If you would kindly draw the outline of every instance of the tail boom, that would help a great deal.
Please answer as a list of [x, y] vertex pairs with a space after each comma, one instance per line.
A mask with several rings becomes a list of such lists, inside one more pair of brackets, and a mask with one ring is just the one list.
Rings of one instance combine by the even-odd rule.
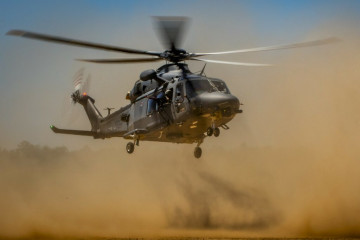
[[82, 105], [83, 106], [86, 113], [90, 122], [92, 128], [91, 131], [96, 132], [100, 127], [100, 121], [104, 118], [94, 104], [95, 102], [96, 101], [85, 93], [81, 94], [77, 89], [71, 96], [73, 100], [74, 103], [78, 103]]

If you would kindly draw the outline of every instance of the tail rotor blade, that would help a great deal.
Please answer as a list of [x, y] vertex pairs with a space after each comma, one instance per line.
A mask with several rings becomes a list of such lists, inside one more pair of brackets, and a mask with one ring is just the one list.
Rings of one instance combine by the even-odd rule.
[[[73, 78], [74, 91], [71, 96], [72, 96], [72, 99], [74, 99], [73, 96], [78, 97], [83, 94], [88, 94], [89, 89], [90, 91], [90, 87], [91, 77], [89, 73], [85, 79], [85, 70], [86, 69], [82, 68], [81, 69], [77, 71]], [[73, 101], [73, 103], [76, 103], [76, 101]]]
[[91, 75], [89, 74], [85, 80], [83, 84], [82, 90], [82, 94], [86, 93], [84, 94], [86, 94], [90, 91], [91, 81]]
[[74, 74], [72, 82], [73, 81], [74, 90], [72, 94], [64, 99], [63, 104], [62, 117], [67, 120], [66, 121], [68, 125], [72, 124], [77, 121], [80, 117], [81, 112], [78, 107], [74, 106], [78, 102], [73, 97], [78, 98], [83, 94], [87, 94], [90, 89], [91, 79], [91, 75], [86, 73], [86, 72], [85, 68], [81, 68]]
[[80, 89], [82, 85], [84, 72], [84, 68], [82, 68], [76, 72], [73, 78], [73, 83], [75, 91]]

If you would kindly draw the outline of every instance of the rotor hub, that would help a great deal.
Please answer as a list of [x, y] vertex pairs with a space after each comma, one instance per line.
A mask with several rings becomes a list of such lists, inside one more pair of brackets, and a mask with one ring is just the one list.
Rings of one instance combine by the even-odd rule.
[[189, 59], [189, 58], [191, 55], [191, 54], [187, 52], [183, 49], [173, 49], [171, 50], [167, 50], [162, 53], [161, 52], [160, 58], [161, 58], [167, 61], [176, 63], [182, 61]]

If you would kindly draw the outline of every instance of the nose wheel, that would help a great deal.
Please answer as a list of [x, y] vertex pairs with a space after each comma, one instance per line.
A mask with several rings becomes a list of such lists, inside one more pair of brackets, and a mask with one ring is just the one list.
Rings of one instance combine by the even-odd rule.
[[126, 149], [127, 153], [131, 154], [132, 152], [133, 154], [135, 146], [134, 143], [130, 142], [129, 142], [128, 142], [126, 146]]

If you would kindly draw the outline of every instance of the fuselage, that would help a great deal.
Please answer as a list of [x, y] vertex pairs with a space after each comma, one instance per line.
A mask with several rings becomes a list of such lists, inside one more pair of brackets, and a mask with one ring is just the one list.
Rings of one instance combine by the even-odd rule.
[[[204, 134], [209, 127], [216, 128], [223, 126], [234, 118], [239, 111], [240, 102], [235, 96], [231, 94], [224, 81], [220, 79], [206, 77], [202, 75], [192, 73], [186, 69], [187, 65], [180, 66], [173, 64], [158, 69], [158, 76], [168, 81], [161, 84], [152, 79], [145, 82], [136, 82], [132, 94], [138, 94], [129, 104], [100, 121], [99, 133], [98, 137], [104, 138], [111, 137], [122, 137], [132, 139], [136, 138], [140, 140], [152, 141], [183, 143], [190, 143], [202, 141], [205, 136]], [[141, 96], [137, 91], [140, 85], [143, 91]]]

